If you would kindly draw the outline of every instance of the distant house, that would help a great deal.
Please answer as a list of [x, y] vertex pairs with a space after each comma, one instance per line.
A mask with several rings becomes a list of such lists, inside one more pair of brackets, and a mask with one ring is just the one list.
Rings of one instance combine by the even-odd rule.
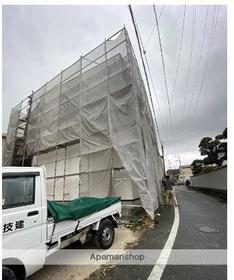
[[191, 165], [181, 165], [179, 171], [180, 169], [179, 181], [184, 183], [186, 179], [191, 177], [193, 175], [192, 170], [192, 169]]

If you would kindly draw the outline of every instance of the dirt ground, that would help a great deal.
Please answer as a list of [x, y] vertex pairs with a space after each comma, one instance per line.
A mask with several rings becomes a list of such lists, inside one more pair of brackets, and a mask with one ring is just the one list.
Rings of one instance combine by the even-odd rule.
[[[27, 279], [32, 280], [56, 280], [60, 279], [67, 280], [82, 280], [88, 278], [90, 274], [99, 269], [102, 266], [86, 265], [79, 265], [75, 266], [71, 265], [58, 265], [54, 266], [45, 266], [39, 271], [34, 274]], [[114, 230], [116, 233], [114, 242], [111, 249], [124, 249], [127, 245], [131, 244], [136, 243], [140, 236], [139, 232], [134, 232], [131, 230], [122, 226]], [[95, 248], [91, 240], [82, 246], [79, 244], [73, 244], [71, 248], [74, 246], [75, 249], [80, 248]]]

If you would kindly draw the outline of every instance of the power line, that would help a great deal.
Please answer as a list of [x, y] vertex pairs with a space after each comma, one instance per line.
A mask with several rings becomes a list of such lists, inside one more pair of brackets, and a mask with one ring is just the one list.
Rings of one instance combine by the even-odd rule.
[[204, 47], [205, 36], [207, 27], [207, 22], [209, 10], [209, 5], [207, 8], [205, 19], [205, 23], [203, 32], [203, 36], [202, 38], [200, 51], [199, 58], [198, 62], [197, 69], [195, 76], [194, 85], [192, 93], [192, 96], [189, 108], [191, 108], [194, 95], [198, 79], [199, 69], [200, 71], [201, 59]]
[[148, 76], [147, 74], [145, 65], [143, 57], [143, 53], [141, 47], [141, 43], [143, 42], [139, 40], [141, 40], [138, 33], [139, 33], [137, 27], [133, 12], [131, 6], [132, 5], [128, 5], [131, 16], [132, 21], [133, 23], [136, 36], [140, 53], [141, 58], [144, 71], [145, 76], [148, 89], [148, 90], [150, 97], [151, 102], [153, 111], [155, 124], [156, 124], [156, 128], [158, 133], [160, 143], [162, 146], [162, 142], [160, 134], [158, 125], [156, 120], [156, 116], [153, 103], [152, 96], [149, 83]]
[[171, 105], [173, 108], [173, 100], [175, 92], [176, 85], [179, 69], [180, 62], [181, 56], [182, 47], [183, 41], [184, 31], [185, 25], [186, 9], [186, 4], [184, 7], [183, 19], [182, 24], [182, 28], [180, 40], [179, 51], [177, 63], [176, 67], [176, 71], [174, 80], [172, 93], [171, 100]]
[[[177, 63], [176, 68], [175, 76], [173, 86], [171, 98], [171, 104], [173, 110], [173, 104], [175, 92], [177, 80], [179, 69], [180, 62], [181, 56], [182, 47], [183, 43], [184, 32], [185, 26], [186, 9], [186, 5], [185, 4], [184, 9], [182, 24], [182, 27], [180, 40], [179, 51]], [[180, 156], [178, 154], [178, 158], [179, 164], [181, 166]]]
[[[141, 45], [141, 46], [143, 50], [143, 54], [145, 58], [146, 65], [148, 70], [149, 75], [153, 90], [156, 100], [159, 112], [162, 122], [163, 122], [163, 117], [161, 112], [158, 98], [157, 94], [153, 80], [149, 64], [148, 60], [144, 46], [141, 36], [140, 31], [138, 26], [137, 25], [136, 20], [135, 18], [136, 27], [138, 32]], [[160, 15], [161, 15], [163, 10], [162, 8]], [[165, 123], [166, 125], [166, 120]]]
[[196, 6], [194, 9], [194, 13], [192, 27], [192, 36], [190, 49], [189, 64], [188, 69], [188, 73], [186, 81], [185, 94], [184, 102], [182, 114], [181, 126], [183, 125], [185, 112], [186, 108], [187, 99], [188, 95], [189, 82], [190, 80], [191, 66], [193, 54], [194, 36], [195, 32], [196, 18]]
[[209, 61], [210, 60], [211, 52], [213, 45], [213, 40], [216, 30], [217, 21], [218, 17], [219, 9], [217, 12], [216, 21], [215, 18], [215, 9], [214, 11], [211, 30], [209, 41], [207, 53], [203, 75], [201, 83], [199, 90], [199, 91], [196, 104], [194, 111], [194, 115], [195, 115], [198, 107], [199, 101], [203, 86], [207, 70]]
[[170, 127], [171, 125], [172, 138], [174, 149], [174, 154], [175, 152], [175, 146], [174, 139], [175, 139], [174, 135], [174, 131], [172, 121], [171, 105], [170, 104], [169, 94], [166, 73], [166, 69], [165, 64], [163, 51], [161, 38], [160, 33], [160, 32], [157, 15], [156, 9], [154, 4], [153, 6], [153, 8], [156, 24], [158, 37], [160, 49], [161, 58], [162, 62], [164, 78], [165, 87], [166, 91], [167, 102], [168, 104], [169, 113]]
[[[151, 38], [156, 27], [156, 24], [155, 24], [150, 34], [146, 43], [144, 47], [144, 49], [146, 49]], [[159, 21], [162, 14], [164, 10], [165, 6], [164, 4], [161, 10], [160, 14], [158, 18], [158, 22]]]
[[[207, 52], [204, 69], [202, 78], [198, 94], [197, 99], [197, 100], [193, 114], [192, 122], [195, 118], [201, 94], [204, 83], [205, 78], [208, 67], [209, 61], [210, 59], [213, 46], [214, 36], [215, 36], [218, 19], [219, 14], [219, 10], [220, 8], [218, 7], [217, 13], [215, 18], [216, 7], [215, 7], [213, 15], [211, 30], [208, 45]], [[191, 139], [190, 138], [189, 145], [191, 141]]]
[[[176, 71], [173, 86], [171, 100], [171, 104], [173, 110], [173, 104], [175, 92], [177, 80], [178, 75], [179, 71], [179, 67], [181, 58], [182, 47], [183, 43], [184, 32], [185, 26], [186, 10], [186, 6], [185, 4], [184, 9], [182, 24], [182, 27], [180, 40], [179, 51], [177, 63], [176, 67]], [[178, 154], [178, 158], [180, 166], [181, 166], [180, 156]]]
[[[156, 100], [158, 107], [159, 112], [162, 122], [164, 122], [164, 121], [161, 111], [159, 104], [159, 102], [155, 87], [151, 73], [151, 72], [148, 61], [146, 54], [144, 54], [146, 62], [146, 64], [149, 74], [150, 80], [152, 85], [153, 91], [155, 95]], [[165, 123], [166, 125], [166, 121], [165, 119]]]
[[206, 74], [209, 61], [211, 52], [212, 44], [213, 42], [212, 37], [214, 36], [215, 30], [214, 28], [215, 24], [215, 10], [214, 10], [212, 23], [210, 35], [208, 46], [206, 58], [205, 63], [204, 70], [200, 86], [198, 94], [197, 100], [194, 111], [194, 115], [195, 115], [198, 107], [199, 101], [203, 86]]
[[220, 6], [217, 7], [217, 12], [215, 21], [215, 25], [212, 37], [211, 46], [210, 56], [211, 56], [212, 46], [213, 48], [213, 43], [216, 31], [218, 20], [220, 8]]
[[[207, 23], [209, 12], [209, 6], [207, 6], [207, 8], [205, 18], [205, 22], [203, 32], [201, 43], [200, 51], [199, 56], [197, 68], [195, 75], [194, 85], [192, 93], [191, 101], [189, 107], [190, 108], [192, 108], [193, 100], [195, 93], [195, 92], [197, 85], [200, 68], [201, 64], [201, 60], [204, 48], [205, 37], [207, 29]], [[189, 139], [191, 135], [191, 128], [188, 128], [188, 140], [186, 152], [188, 149], [189, 143]]]

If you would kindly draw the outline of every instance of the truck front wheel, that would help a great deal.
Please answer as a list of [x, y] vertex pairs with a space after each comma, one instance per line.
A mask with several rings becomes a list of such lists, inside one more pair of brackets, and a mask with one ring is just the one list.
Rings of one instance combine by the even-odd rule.
[[94, 237], [96, 245], [99, 249], [107, 249], [111, 247], [113, 243], [115, 235], [114, 227], [113, 222], [108, 219], [104, 219], [106, 220], [101, 221], [98, 231], [95, 233], [95, 237]]
[[3, 266], [2, 269], [2, 279], [5, 280], [17, 280], [17, 279], [14, 272], [9, 268], [5, 266]]

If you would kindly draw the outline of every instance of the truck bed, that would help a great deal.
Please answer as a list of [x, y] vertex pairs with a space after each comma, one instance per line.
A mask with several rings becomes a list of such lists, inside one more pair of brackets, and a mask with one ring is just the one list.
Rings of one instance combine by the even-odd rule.
[[76, 230], [77, 231], [81, 230], [90, 225], [93, 225], [103, 219], [103, 218], [117, 214], [121, 215], [121, 202], [118, 202], [102, 210], [85, 217], [82, 218], [78, 220], [69, 220], [63, 221], [56, 223], [49, 219], [47, 222], [47, 242], [53, 243], [58, 241], [63, 237], [72, 233]]

